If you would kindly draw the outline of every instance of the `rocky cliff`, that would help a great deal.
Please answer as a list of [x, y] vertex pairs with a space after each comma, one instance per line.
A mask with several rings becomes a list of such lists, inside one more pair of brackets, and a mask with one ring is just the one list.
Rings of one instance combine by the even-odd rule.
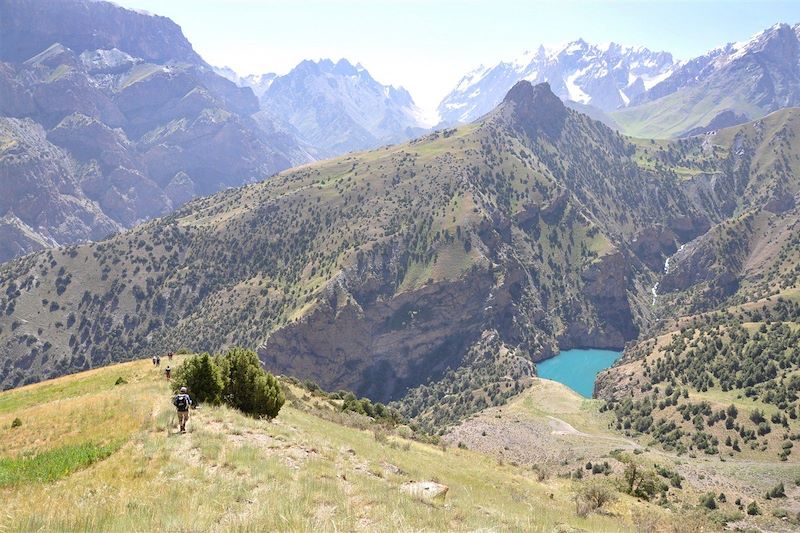
[[[2, 147], [8, 156], [9, 143], [23, 135], [30, 140], [13, 144], [17, 157], [0, 159], [0, 171], [10, 183], [8, 202], [20, 204], [13, 214], [22, 224], [6, 224], [5, 231], [16, 236], [0, 260], [41, 247], [45, 243], [68, 243], [97, 238], [155, 216], [166, 214], [193, 197], [264, 178], [297, 162], [306, 161], [307, 155], [290, 137], [275, 130], [266, 118], [256, 122], [250, 117], [259, 111], [258, 100], [249, 88], [241, 88], [217, 74], [195, 53], [178, 26], [168, 19], [128, 10], [110, 3], [78, 0], [37, 2], [4, 0], [0, 25], [0, 108], [9, 140]], [[41, 194], [41, 201], [33, 211], [25, 197], [24, 177], [35, 175], [41, 189], [60, 190], [59, 194]], [[38, 167], [44, 159], [61, 168], [59, 177]], [[6, 206], [0, 216], [12, 215]], [[71, 184], [67, 193], [63, 181]]]

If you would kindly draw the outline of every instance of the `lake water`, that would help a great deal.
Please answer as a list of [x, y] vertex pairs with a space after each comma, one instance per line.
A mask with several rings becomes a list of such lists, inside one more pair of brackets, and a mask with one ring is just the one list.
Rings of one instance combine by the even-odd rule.
[[599, 372], [609, 367], [621, 356], [621, 352], [611, 350], [591, 349], [572, 349], [561, 352], [555, 357], [536, 363], [539, 377], [545, 378], [562, 383], [582, 395], [588, 398], [592, 397], [596, 377]]

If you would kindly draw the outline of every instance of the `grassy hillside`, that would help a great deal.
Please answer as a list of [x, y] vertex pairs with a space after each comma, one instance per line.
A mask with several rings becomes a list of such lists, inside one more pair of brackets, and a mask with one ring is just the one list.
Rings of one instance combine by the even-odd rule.
[[[4, 508], [0, 523], [2, 530], [115, 531], [146, 530], [260, 531], [271, 530], [366, 530], [370, 531], [495, 529], [537, 531], [618, 531], [633, 530], [632, 518], [648, 511], [668, 522], [670, 514], [622, 494], [610, 508], [611, 513], [576, 517], [573, 499], [582, 482], [554, 477], [540, 480], [529, 467], [501, 462], [470, 450], [424, 444], [401, 438], [402, 428], [390, 434], [367, 418], [341, 412], [335, 402], [285, 382], [290, 399], [275, 421], [252, 420], [230, 409], [202, 407], [192, 413], [187, 435], [177, 434], [167, 383], [149, 360], [110, 366], [0, 393], [0, 495]], [[444, 501], [429, 503], [411, 497], [400, 489], [409, 481], [433, 480], [450, 487]], [[100, 447], [103, 452], [88, 459], [79, 450]], [[22, 425], [10, 427], [17, 417]], [[127, 383], [115, 385], [119, 377]]]
[[729, 111], [755, 119], [768, 113], [764, 110], [746, 100], [738, 90], [730, 91], [728, 87], [715, 87], [712, 91], [705, 87], [690, 87], [654, 101], [623, 109], [611, 113], [611, 117], [624, 133], [635, 137], [650, 138], [669, 138], [676, 137], [694, 128], [705, 127], [722, 112]]
[[[700, 453], [677, 453], [674, 448], [666, 449], [650, 435], [616, 428], [616, 413], [602, 400], [584, 398], [558, 383], [536, 379], [532, 386], [502, 406], [489, 408], [470, 417], [449, 431], [444, 438], [453, 445], [461, 444], [509, 463], [532, 468], [540, 479], [559, 478], [579, 479], [581, 483], [626, 479], [633, 465], [657, 487], [651, 501], [667, 512], [663, 514], [651, 510], [650, 524], [638, 523], [639, 531], [669, 531], [671, 514], [681, 515], [681, 531], [712, 530], [726, 522], [729, 528], [792, 531], [800, 524], [800, 484], [796, 457], [782, 463], [774, 452], [756, 451], [721, 457]], [[782, 483], [787, 497], [767, 499], [765, 493]], [[739, 420], [746, 420], [751, 401], [734, 400], [740, 408]], [[762, 514], [754, 517], [746, 514], [746, 507], [755, 500]], [[709, 509], [701, 503], [713, 491], [716, 508]], [[612, 373], [613, 379], [624, 381], [626, 369]], [[785, 513], [787, 521], [775, 517]], [[698, 399], [692, 390], [690, 400]], [[715, 402], [728, 401], [716, 396]], [[627, 390], [619, 395], [623, 402]], [[715, 428], [725, 426], [721, 421]]]

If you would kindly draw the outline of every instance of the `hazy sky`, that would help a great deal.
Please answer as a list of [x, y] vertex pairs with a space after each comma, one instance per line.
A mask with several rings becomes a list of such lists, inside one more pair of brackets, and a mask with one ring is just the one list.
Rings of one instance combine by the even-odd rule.
[[512, 58], [541, 44], [554, 45], [581, 38], [593, 43], [613, 42], [670, 51], [679, 59], [687, 59], [724, 43], [743, 40], [777, 22], [800, 23], [800, 1], [742, 0], [620, 0], [548, 0], [536, 1], [492, 0], [116, 0], [123, 6], [144, 9], [173, 19], [205, 60], [217, 66], [227, 65], [242, 74], [272, 72], [284, 74], [303, 59], [342, 58], [362, 63], [379, 82], [406, 87], [421, 107], [432, 110], [466, 72], [483, 63], [488, 65]]

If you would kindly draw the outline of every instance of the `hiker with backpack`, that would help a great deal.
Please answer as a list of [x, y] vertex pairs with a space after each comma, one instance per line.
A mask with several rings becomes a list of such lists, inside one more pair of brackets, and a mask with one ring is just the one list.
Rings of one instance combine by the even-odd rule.
[[189, 407], [193, 405], [193, 403], [190, 397], [187, 393], [187, 388], [184, 386], [180, 388], [180, 393], [173, 398], [173, 403], [177, 409], [178, 419], [181, 434], [186, 432], [185, 427], [189, 417]]
[[168, 365], [165, 370], [166, 379], [171, 379], [171, 367]]

